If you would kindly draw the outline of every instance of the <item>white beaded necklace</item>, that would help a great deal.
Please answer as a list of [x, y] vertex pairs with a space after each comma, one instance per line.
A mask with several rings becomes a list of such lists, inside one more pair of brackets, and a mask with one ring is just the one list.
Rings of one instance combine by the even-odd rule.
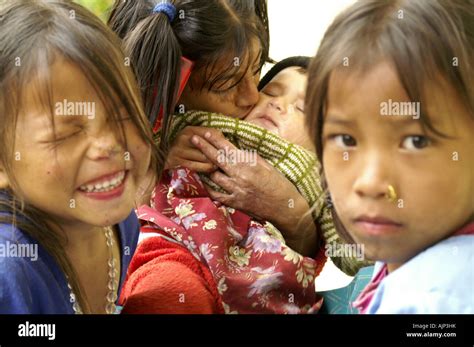
[[[105, 309], [107, 314], [113, 314], [117, 313], [117, 308], [115, 303], [117, 299], [118, 283], [117, 270], [116, 265], [116, 261], [113, 255], [113, 247], [114, 243], [113, 236], [113, 229], [109, 226], [104, 228], [109, 255], [108, 261], [108, 265], [109, 271], [108, 270], [109, 279], [107, 289], [108, 287], [108, 292], [106, 296], [106, 301], [107, 301]], [[72, 305], [73, 310], [75, 314], [84, 314], [79, 304], [76, 300], [76, 297], [68, 280], [67, 284], [70, 291], [70, 302]]]

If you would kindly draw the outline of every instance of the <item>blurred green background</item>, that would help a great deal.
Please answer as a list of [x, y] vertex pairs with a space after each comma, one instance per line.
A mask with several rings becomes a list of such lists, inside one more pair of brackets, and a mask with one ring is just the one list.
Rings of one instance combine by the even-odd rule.
[[102, 19], [105, 23], [106, 21], [109, 13], [109, 9], [113, 6], [114, 0], [75, 0], [73, 1], [87, 8]]

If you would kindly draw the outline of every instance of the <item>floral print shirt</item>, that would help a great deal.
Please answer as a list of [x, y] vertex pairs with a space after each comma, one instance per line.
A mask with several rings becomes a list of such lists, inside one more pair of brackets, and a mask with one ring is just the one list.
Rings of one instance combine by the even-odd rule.
[[239, 313], [270, 313], [289, 314], [314, 313], [318, 311], [323, 301], [315, 292], [315, 278], [323, 266], [325, 258], [321, 261], [302, 256], [287, 246], [280, 232], [268, 222], [259, 221], [242, 212], [228, 207], [211, 199], [198, 175], [194, 172], [183, 167], [167, 171], [159, 184], [155, 187], [151, 201], [151, 206], [143, 206], [137, 210], [140, 218], [183, 245], [199, 260], [207, 265], [213, 275], [223, 302], [225, 312], [230, 314]]

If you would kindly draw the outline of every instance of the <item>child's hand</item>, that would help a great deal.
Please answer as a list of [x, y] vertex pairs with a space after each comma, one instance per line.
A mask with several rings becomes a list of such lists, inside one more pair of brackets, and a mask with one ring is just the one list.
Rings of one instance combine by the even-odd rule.
[[203, 137], [206, 132], [209, 132], [215, 136], [222, 133], [219, 130], [210, 128], [202, 127], [188, 126], [179, 133], [173, 143], [168, 154], [165, 166], [165, 169], [170, 169], [178, 166], [182, 166], [197, 172], [211, 173], [217, 170], [217, 166], [212, 163], [203, 153], [192, 144], [191, 139], [195, 134]]
[[[317, 251], [319, 232], [312, 218], [309, 205], [296, 188], [287, 178], [257, 154], [254, 163], [222, 160], [219, 151], [234, 152], [242, 152], [230, 142], [221, 134], [217, 136], [209, 134], [205, 127], [204, 136], [195, 139], [194, 143], [222, 172], [217, 170], [209, 176], [212, 181], [224, 189], [227, 193], [216, 192], [209, 187], [206, 188], [211, 198], [220, 202], [229, 207], [245, 212], [250, 215], [270, 222], [280, 230], [288, 245], [293, 249], [303, 255], [313, 256]], [[245, 159], [245, 154], [235, 156]]]

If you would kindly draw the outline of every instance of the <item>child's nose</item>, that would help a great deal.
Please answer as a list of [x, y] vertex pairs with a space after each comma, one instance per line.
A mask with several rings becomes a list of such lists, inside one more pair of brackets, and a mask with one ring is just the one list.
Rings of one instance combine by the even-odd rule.
[[390, 181], [390, 176], [393, 168], [390, 164], [390, 158], [377, 154], [367, 154], [364, 158], [360, 158], [363, 162], [359, 170], [359, 174], [354, 184], [354, 190], [359, 196], [374, 199], [384, 198], [386, 195], [388, 185], [395, 183]]
[[245, 76], [243, 80], [240, 83], [238, 89], [236, 104], [239, 107], [253, 107], [257, 103], [259, 99], [259, 95], [257, 87], [257, 82], [250, 76]]
[[272, 98], [269, 102], [269, 106], [274, 109], [275, 109], [281, 113], [286, 113], [287, 109], [287, 106], [285, 101], [280, 98]]
[[117, 140], [116, 135], [111, 131], [103, 132], [97, 136], [92, 138], [92, 142], [89, 148], [88, 157], [93, 160], [109, 159], [123, 152], [122, 147]]

